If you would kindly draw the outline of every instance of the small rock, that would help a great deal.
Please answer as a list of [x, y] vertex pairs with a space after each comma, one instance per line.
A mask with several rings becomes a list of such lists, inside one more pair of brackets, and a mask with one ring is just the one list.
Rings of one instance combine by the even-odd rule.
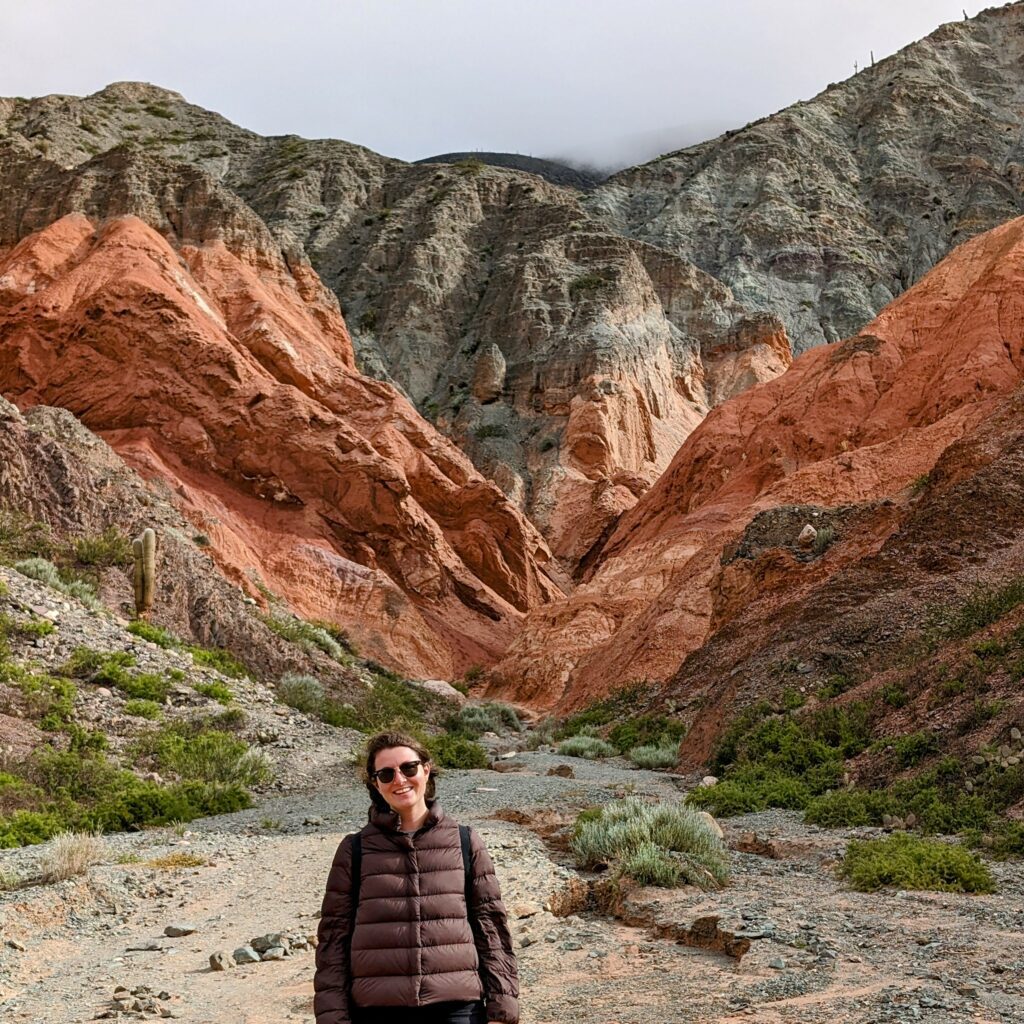
[[210, 966], [213, 971], [224, 971], [234, 967], [236, 962], [230, 953], [219, 951], [214, 953], [210, 954], [209, 960]]
[[698, 814], [708, 825], [709, 829], [720, 839], [724, 839], [724, 833], [721, 827], [712, 815], [706, 811], [699, 811]]
[[180, 922], [167, 925], [164, 930], [164, 935], [170, 937], [183, 937], [197, 932], [197, 926], [193, 924]]
[[567, 778], [575, 778], [575, 774], [573, 769], [570, 765], [564, 764], [559, 764], [548, 769], [545, 775]]
[[25, 945], [16, 939], [8, 939], [5, 943], [7, 947], [16, 951], [23, 952], [27, 951]]
[[787, 967], [785, 960], [781, 958], [776, 958], [770, 961], [768, 965], [771, 969], [779, 970], [783, 970]]
[[281, 946], [275, 946], [268, 949], [261, 954], [261, 960], [265, 961], [282, 960], [287, 954], [285, 948]]
[[303, 825], [308, 826], [321, 826], [325, 824], [322, 817], [312, 816], [304, 818]]
[[234, 950], [232, 954], [235, 963], [239, 964], [260, 962], [260, 954], [255, 951], [251, 946], [245, 945]]
[[709, 788], [718, 784], [718, 778], [711, 775], [709, 775], [702, 778], [700, 785], [705, 788]]
[[803, 528], [797, 538], [797, 544], [804, 549], [809, 548], [813, 545], [817, 535], [817, 531], [812, 525], [808, 523]]

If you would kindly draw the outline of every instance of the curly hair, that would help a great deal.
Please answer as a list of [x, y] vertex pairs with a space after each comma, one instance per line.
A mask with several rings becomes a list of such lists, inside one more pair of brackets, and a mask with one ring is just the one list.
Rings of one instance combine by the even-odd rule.
[[424, 764], [431, 764], [431, 772], [426, 782], [425, 796], [427, 800], [434, 800], [436, 793], [436, 771], [430, 753], [419, 740], [408, 734], [396, 731], [386, 731], [373, 736], [367, 743], [363, 778], [374, 809], [386, 812], [390, 811], [390, 807], [375, 785], [372, 776], [375, 769], [375, 761], [378, 754], [385, 750], [402, 746], [410, 748]]

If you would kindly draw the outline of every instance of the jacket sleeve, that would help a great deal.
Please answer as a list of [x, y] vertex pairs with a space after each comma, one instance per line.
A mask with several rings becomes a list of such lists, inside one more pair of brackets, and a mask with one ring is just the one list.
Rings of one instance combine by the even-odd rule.
[[352, 923], [352, 876], [352, 835], [344, 837], [337, 850], [328, 877], [318, 929], [318, 940], [314, 981], [314, 1011], [317, 1024], [351, 1024], [349, 1000], [349, 941]]
[[518, 995], [519, 991], [517, 963], [508, 926], [506, 909], [502, 901], [498, 881], [491, 858], [481, 838], [474, 829], [471, 833], [471, 881], [469, 915], [479, 956], [481, 977], [483, 982], [487, 1021], [499, 1021], [505, 1024], [517, 1024], [519, 1017]]

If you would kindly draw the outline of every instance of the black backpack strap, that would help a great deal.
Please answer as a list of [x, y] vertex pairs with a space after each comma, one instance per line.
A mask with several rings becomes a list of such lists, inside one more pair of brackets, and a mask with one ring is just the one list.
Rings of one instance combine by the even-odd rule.
[[352, 836], [351, 851], [350, 884], [350, 924], [347, 942], [347, 958], [351, 963], [351, 947], [355, 926], [361, 887], [361, 868], [362, 854], [361, 833], [356, 833]]
[[471, 831], [469, 826], [461, 825], [459, 827], [462, 857], [464, 870], [464, 889], [467, 911], [471, 905], [472, 877], [472, 862]]
[[361, 877], [361, 864], [362, 854], [361, 833], [355, 833], [352, 838], [351, 851], [351, 867], [350, 871], [351, 883], [351, 902], [353, 925], [360, 895]]

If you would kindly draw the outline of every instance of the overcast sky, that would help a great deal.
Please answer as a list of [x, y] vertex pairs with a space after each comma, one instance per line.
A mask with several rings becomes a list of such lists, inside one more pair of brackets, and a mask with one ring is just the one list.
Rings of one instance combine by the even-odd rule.
[[[0, 95], [87, 94], [117, 80], [144, 80], [181, 92], [187, 99], [260, 133], [342, 138], [409, 161], [449, 151], [488, 150], [573, 158], [605, 166], [632, 163], [717, 134], [812, 96], [874, 58], [885, 57], [946, 21], [963, 18], [964, 0], [474, 0], [177, 0], [167, 3], [120, 0], [0, 0]], [[967, 3], [969, 16], [989, 4]]]

